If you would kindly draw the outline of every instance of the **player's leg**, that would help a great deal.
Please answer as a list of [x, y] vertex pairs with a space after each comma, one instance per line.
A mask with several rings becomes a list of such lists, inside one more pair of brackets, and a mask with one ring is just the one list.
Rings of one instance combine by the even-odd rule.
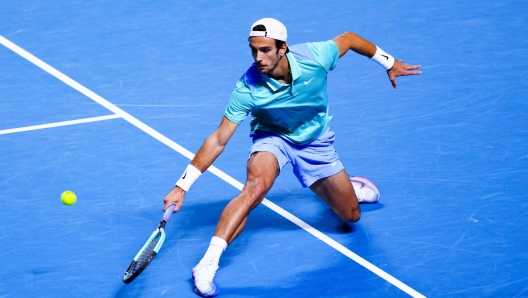
[[344, 169], [337, 174], [324, 178], [320, 179], [311, 185], [310, 188], [313, 191], [326, 202], [341, 219], [350, 222], [357, 222], [360, 218], [360, 206], [353, 187], [349, 177]]
[[249, 216], [249, 213], [242, 221], [241, 223], [233, 235], [227, 242], [229, 244], [237, 238], [243, 230], [245, 226]]
[[307, 144], [299, 145], [293, 145], [286, 148], [288, 155], [292, 161], [294, 173], [304, 187], [309, 187], [330, 206], [339, 217], [346, 221], [356, 222], [360, 217], [360, 209], [357, 197], [352, 184], [341, 162], [333, 145], [335, 138], [335, 133], [329, 129], [318, 138]]
[[215, 297], [218, 293], [218, 288], [213, 280], [218, 269], [219, 259], [223, 251], [242, 231], [246, 223], [249, 214], [262, 200], [273, 184], [280, 170], [277, 159], [273, 153], [267, 152], [256, 152], [251, 155], [247, 165], [247, 180], [240, 194], [236, 197], [224, 208], [209, 247], [206, 253], [200, 262], [193, 270], [193, 276], [195, 283], [195, 291], [200, 295], [206, 297]]
[[229, 202], [222, 212], [219, 222], [213, 235], [226, 240], [229, 245], [240, 233], [245, 225], [249, 212], [259, 205], [264, 198], [265, 194], [269, 191], [279, 173], [279, 166], [276, 158], [271, 152], [256, 152], [251, 155], [247, 165], [247, 180], [242, 190], [239, 195]]

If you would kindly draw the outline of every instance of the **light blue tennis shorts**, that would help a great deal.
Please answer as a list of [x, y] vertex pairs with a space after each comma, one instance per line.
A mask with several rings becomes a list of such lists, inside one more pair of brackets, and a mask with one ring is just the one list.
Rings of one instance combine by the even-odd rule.
[[278, 161], [280, 170], [288, 163], [292, 164], [294, 173], [304, 188], [308, 187], [318, 180], [324, 178], [334, 175], [344, 169], [333, 146], [335, 138], [335, 133], [328, 129], [323, 135], [309, 143], [301, 145], [294, 144], [274, 133], [265, 131], [258, 131], [251, 134], [253, 140], [253, 144], [250, 150], [250, 156], [255, 152], [269, 152], [274, 154]]

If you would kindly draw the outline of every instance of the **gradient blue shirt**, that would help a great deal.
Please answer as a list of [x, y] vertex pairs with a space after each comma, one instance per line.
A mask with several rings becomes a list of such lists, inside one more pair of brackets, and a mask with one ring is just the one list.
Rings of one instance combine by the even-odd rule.
[[317, 138], [325, 132], [331, 118], [328, 113], [327, 73], [334, 69], [339, 58], [339, 50], [334, 41], [330, 40], [325, 42], [304, 43], [289, 47], [290, 52], [286, 54], [291, 70], [292, 84], [285, 84], [258, 72], [258, 68], [253, 64], [242, 76], [237, 83], [225, 112], [225, 117], [235, 123], [240, 124], [250, 112], [252, 116], [251, 127], [252, 132], [261, 130], [274, 132], [293, 143], [300, 144], [307, 143]]

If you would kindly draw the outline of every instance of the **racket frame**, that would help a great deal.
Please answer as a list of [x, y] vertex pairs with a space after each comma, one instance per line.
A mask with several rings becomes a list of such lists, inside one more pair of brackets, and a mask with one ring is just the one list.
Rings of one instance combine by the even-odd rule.
[[[163, 244], [166, 237], [166, 234], [164, 230], [165, 226], [173, 212], [175, 205], [172, 205], [167, 208], [158, 226], [145, 243], [136, 255], [133, 260], [128, 267], [123, 277], [123, 281], [126, 285], [133, 281], [136, 277], [140, 275], [143, 270], [147, 267], [157, 254]], [[137, 261], [142, 254], [142, 253], [150, 244], [153, 239], [159, 235], [157, 234], [161, 234], [158, 242], [148, 257], [146, 262], [136, 271], [131, 275], [127, 275], [130, 269], [137, 264]]]

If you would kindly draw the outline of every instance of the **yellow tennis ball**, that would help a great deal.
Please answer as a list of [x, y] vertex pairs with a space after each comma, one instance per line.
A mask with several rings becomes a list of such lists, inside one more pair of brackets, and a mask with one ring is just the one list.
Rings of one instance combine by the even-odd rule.
[[69, 191], [64, 191], [61, 196], [61, 199], [64, 204], [68, 206], [75, 204], [77, 197], [75, 193], [71, 191], [67, 190]]

